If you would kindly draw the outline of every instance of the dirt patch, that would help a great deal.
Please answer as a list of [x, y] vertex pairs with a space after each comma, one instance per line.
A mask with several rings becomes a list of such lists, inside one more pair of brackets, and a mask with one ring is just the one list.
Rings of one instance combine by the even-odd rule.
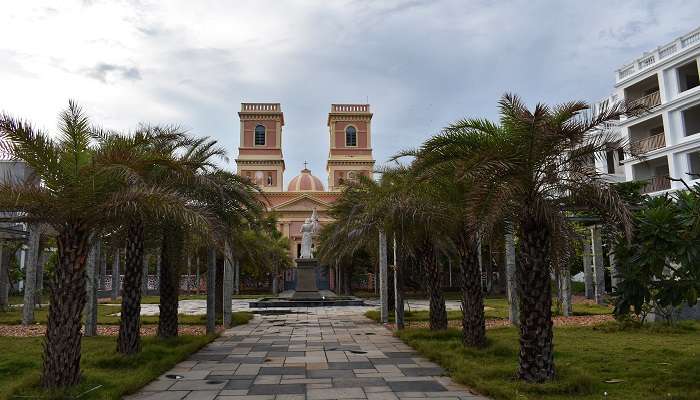
[[[604, 323], [614, 319], [612, 315], [589, 315], [585, 316], [571, 316], [569, 317], [557, 316], [553, 318], [554, 327], [590, 326], [592, 326]], [[506, 319], [490, 319], [485, 321], [486, 328], [490, 329], [509, 326], [510, 322]], [[429, 328], [429, 321], [422, 321], [420, 322], [406, 322], [406, 328]], [[461, 328], [461, 320], [448, 320], [448, 326], [452, 328]], [[388, 324], [389, 329], [394, 329], [394, 324]]]
[[[40, 325], [25, 326], [17, 325], [0, 325], [0, 336], [15, 337], [31, 337], [44, 336], [46, 331], [46, 325]], [[187, 326], [181, 326], [177, 329], [180, 335], [191, 335], [198, 336], [206, 334], [206, 327], [202, 325], [191, 325]], [[97, 329], [99, 336], [118, 336], [119, 327], [115, 325], [100, 325]], [[141, 327], [140, 331], [142, 336], [155, 336], [157, 333], [157, 325], [147, 325]]]

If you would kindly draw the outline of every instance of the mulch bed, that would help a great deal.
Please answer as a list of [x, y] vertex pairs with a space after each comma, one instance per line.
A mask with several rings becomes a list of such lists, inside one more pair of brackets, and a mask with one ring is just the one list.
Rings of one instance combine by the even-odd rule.
[[[553, 322], [555, 327], [595, 326], [615, 319], [611, 315], [588, 315], [584, 316], [572, 316], [568, 317], [558, 316], [553, 317]], [[510, 326], [510, 322], [506, 319], [490, 319], [485, 321], [487, 330], [495, 328]], [[406, 322], [406, 328], [429, 328], [429, 321], [421, 321], [419, 322]], [[448, 326], [452, 328], [461, 328], [461, 320], [448, 320]], [[394, 330], [394, 324], [392, 323], [387, 325], [390, 329]]]
[[[44, 336], [46, 331], [46, 325], [33, 325], [29, 326], [15, 325], [0, 325], [0, 336], [15, 337], [33, 337]], [[192, 325], [190, 326], [179, 326], [178, 331], [179, 335], [193, 335], [198, 336], [206, 334], [206, 327], [202, 325]], [[99, 336], [118, 336], [119, 326], [113, 325], [99, 325], [97, 329]], [[141, 327], [140, 331], [142, 336], [155, 336], [157, 333], [157, 325], [146, 325]]]

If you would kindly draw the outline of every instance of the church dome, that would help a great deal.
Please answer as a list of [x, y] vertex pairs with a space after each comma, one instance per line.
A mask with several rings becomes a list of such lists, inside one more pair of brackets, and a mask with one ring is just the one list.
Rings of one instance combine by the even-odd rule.
[[323, 191], [325, 190], [322, 183], [320, 179], [312, 175], [310, 169], [304, 168], [301, 173], [292, 179], [289, 183], [287, 191], [292, 192], [315, 191]]

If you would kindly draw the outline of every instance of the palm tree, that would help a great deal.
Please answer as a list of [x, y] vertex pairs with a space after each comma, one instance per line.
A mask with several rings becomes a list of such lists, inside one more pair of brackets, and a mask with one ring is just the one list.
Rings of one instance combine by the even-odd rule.
[[96, 135], [100, 144], [100, 160], [127, 178], [128, 185], [123, 188], [126, 194], [135, 185], [149, 185], [160, 197], [153, 196], [153, 202], [146, 204], [133, 204], [128, 213], [122, 214], [126, 241], [126, 251], [120, 326], [117, 344], [117, 352], [124, 354], [133, 354], [140, 351], [140, 307], [146, 225], [164, 218], [175, 220], [180, 224], [189, 225], [202, 230], [207, 230], [207, 215], [188, 202], [189, 198], [176, 191], [171, 184], [167, 189], [163, 184], [166, 176], [173, 180], [183, 168], [176, 160], [175, 153], [188, 139], [184, 133], [173, 127], [154, 127], [144, 126], [131, 135], [127, 135], [105, 132]]
[[381, 170], [382, 176], [378, 182], [360, 175], [357, 182], [349, 182], [339, 198], [334, 203], [330, 211], [336, 222], [324, 229], [320, 251], [322, 259], [331, 262], [337, 259], [343, 260], [362, 249], [371, 249], [371, 253], [375, 253], [376, 239], [379, 228], [400, 238], [397, 243], [402, 247], [400, 253], [406, 252], [416, 261], [430, 299], [430, 329], [445, 329], [447, 325], [447, 315], [444, 297], [441, 290], [441, 269], [437, 261], [437, 254], [445, 245], [440, 223], [446, 215], [437, 203], [432, 201], [431, 188], [427, 185], [415, 181], [414, 176], [409, 168], [402, 166]]
[[[233, 231], [247, 227], [257, 227], [263, 212], [263, 205], [259, 198], [260, 189], [247, 179], [220, 169], [216, 163], [217, 159], [227, 160], [225, 150], [207, 136], [188, 142], [183, 153], [176, 156], [176, 163], [183, 166], [175, 177], [167, 175], [163, 179], [176, 190], [191, 199], [194, 204], [206, 209], [209, 214], [208, 222], [210, 235], [206, 240], [222, 249], [226, 247], [225, 242], [230, 241]], [[158, 335], [163, 338], [177, 336], [177, 314], [179, 279], [179, 271], [183, 263], [182, 250], [188, 234], [198, 234], [189, 227], [172, 220], [167, 220], [162, 224], [163, 240], [161, 262], [160, 310]]]
[[540, 103], [531, 112], [517, 96], [507, 94], [500, 101], [500, 124], [478, 119], [461, 120], [446, 128], [443, 133], [426, 141], [419, 151], [425, 156], [417, 162], [430, 166], [443, 166], [454, 171], [454, 179], [470, 183], [465, 213], [482, 226], [492, 226], [504, 220], [513, 221], [517, 227], [518, 242], [517, 277], [521, 295], [519, 378], [529, 382], [544, 382], [554, 377], [552, 318], [551, 314], [550, 251], [557, 238], [553, 233], [565, 231], [568, 224], [564, 210], [584, 205], [609, 211], [627, 227], [630, 219], [629, 212], [615, 190], [610, 188], [591, 164], [592, 159], [604, 153], [608, 147], [620, 145], [614, 134], [603, 129], [598, 135], [587, 135], [591, 130], [634, 110], [620, 104], [606, 105], [593, 112], [585, 102], [572, 102], [552, 107]]
[[75, 102], [70, 101], [67, 109], [61, 113], [58, 134], [55, 139], [35, 129], [28, 123], [4, 114], [0, 116], [0, 133], [2, 137], [2, 149], [11, 157], [26, 162], [33, 172], [30, 178], [22, 182], [10, 181], [0, 186], [0, 209], [22, 213], [19, 219], [29, 222], [41, 222], [51, 225], [57, 236], [58, 260], [49, 285], [50, 301], [43, 361], [42, 386], [49, 389], [62, 388], [77, 384], [80, 379], [81, 331], [81, 314], [86, 300], [85, 263], [91, 239], [97, 230], [114, 222], [122, 213], [134, 208], [135, 204], [150, 202], [162, 192], [134, 184], [127, 193], [122, 190], [125, 183], [124, 176], [100, 159], [99, 147], [92, 142], [93, 129], [85, 113]]

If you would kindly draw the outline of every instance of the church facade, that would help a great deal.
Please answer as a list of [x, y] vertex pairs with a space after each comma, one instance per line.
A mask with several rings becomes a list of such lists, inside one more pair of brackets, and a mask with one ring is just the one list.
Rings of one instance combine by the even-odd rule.
[[[285, 189], [284, 178], [286, 168], [282, 147], [283, 139], [284, 115], [280, 103], [242, 103], [240, 113], [240, 145], [237, 160], [237, 173], [256, 182], [262, 189], [267, 211], [275, 214], [278, 219], [278, 229], [290, 242], [289, 252], [293, 259], [300, 258], [301, 244], [301, 226], [315, 209], [322, 225], [331, 221], [327, 210], [337, 198], [344, 183], [360, 175], [371, 176], [374, 166], [371, 141], [372, 134], [371, 127], [372, 115], [369, 104], [332, 104], [327, 117], [328, 135], [328, 156], [326, 166], [326, 185], [304, 165], [298, 174], [291, 179]], [[320, 134], [318, 140], [325, 140]]]

